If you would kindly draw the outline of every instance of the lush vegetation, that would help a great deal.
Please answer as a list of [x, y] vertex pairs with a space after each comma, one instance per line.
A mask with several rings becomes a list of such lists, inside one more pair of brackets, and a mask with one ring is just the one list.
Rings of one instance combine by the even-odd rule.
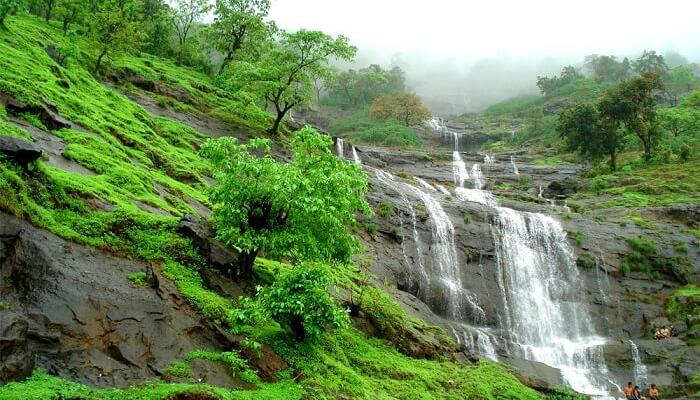
[[392, 147], [419, 147], [423, 144], [421, 139], [412, 128], [393, 123], [386, 123], [382, 124], [377, 124], [359, 131], [351, 133], [348, 137], [353, 143]]
[[422, 103], [419, 97], [414, 94], [408, 93], [395, 93], [390, 95], [378, 98], [373, 103], [370, 110], [370, 115], [377, 120], [397, 122], [407, 127], [418, 125], [431, 117], [431, 112]]
[[[307, 127], [295, 133], [290, 145], [294, 156], [290, 163], [279, 163], [271, 157], [269, 140], [255, 139], [241, 146], [235, 138], [223, 138], [205, 143], [201, 154], [212, 162], [219, 185], [212, 190], [213, 213], [212, 219], [223, 242], [241, 250], [244, 275], [249, 277], [256, 256], [261, 250], [269, 255], [298, 261], [307, 260], [348, 262], [359, 250], [359, 241], [348, 232], [357, 212], [369, 214], [370, 210], [363, 197], [367, 189], [366, 179], [356, 165], [343, 162], [330, 151], [332, 139]], [[255, 151], [264, 153], [262, 157], [256, 156]]]

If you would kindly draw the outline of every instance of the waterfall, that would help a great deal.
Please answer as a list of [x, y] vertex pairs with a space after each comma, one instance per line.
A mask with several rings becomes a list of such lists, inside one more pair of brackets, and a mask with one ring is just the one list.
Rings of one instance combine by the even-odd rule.
[[[376, 169], [376, 177], [381, 183], [397, 192], [405, 199], [409, 196], [419, 199], [424, 204], [432, 222], [432, 239], [430, 249], [433, 261], [433, 267], [431, 273], [433, 279], [429, 294], [427, 286], [419, 289], [419, 295], [423, 293], [422, 299], [443, 310], [448, 317], [455, 321], [462, 321], [471, 320], [477, 323], [483, 323], [485, 319], [485, 314], [474, 295], [465, 290], [462, 284], [460, 266], [454, 241], [454, 226], [438, 200], [429, 193], [417, 187], [404, 182], [399, 182], [383, 171]], [[415, 178], [425, 189], [435, 192], [435, 188], [419, 178]], [[415, 229], [415, 215], [411, 215], [414, 226], [414, 238], [419, 238]], [[436, 298], [445, 304], [433, 304]], [[469, 316], [465, 315], [465, 310], [469, 310]], [[432, 287], [436, 283], [440, 288]], [[439, 292], [433, 290], [438, 288]]]
[[336, 138], [336, 148], [337, 156], [341, 158], [341, 159], [344, 158], [344, 140], [340, 138]]
[[362, 164], [358, 154], [357, 153], [355, 146], [352, 146], [352, 154], [354, 162], [358, 165], [360, 165]]
[[647, 369], [641, 360], [638, 347], [632, 340], [629, 340], [634, 369], [634, 380], [635, 384], [638, 384], [643, 387], [648, 384]]
[[543, 189], [541, 185], [539, 185], [538, 196], [538, 198], [542, 199], [543, 197]]
[[490, 157], [487, 153], [484, 157], [484, 164], [487, 165], [491, 165], [495, 163], [495, 157], [491, 156]]
[[504, 332], [508, 333], [509, 348], [516, 356], [544, 363], [559, 369], [565, 382], [577, 391], [593, 395], [607, 395], [605, 378], [608, 372], [601, 349], [607, 340], [597, 335], [590, 321], [588, 310], [584, 301], [580, 296], [579, 278], [574, 256], [561, 225], [550, 217], [540, 214], [520, 212], [504, 207], [496, 207], [497, 215], [492, 227], [496, 246], [498, 281], [502, 291], [505, 310], [502, 321]]
[[480, 166], [477, 162], [472, 167], [471, 174], [473, 182], [474, 188], [475, 189], [479, 190], [483, 188], [485, 179]]
[[457, 151], [453, 151], [453, 165], [454, 185], [457, 187], [463, 187], [466, 180], [469, 179], [469, 175], [467, 171], [466, 166], [464, 162], [461, 157], [460, 153]]
[[436, 188], [443, 194], [446, 195], [450, 195], [450, 194], [449, 190], [442, 185], [438, 184], [435, 184]]
[[436, 188], [431, 185], [421, 178], [415, 177], [414, 178], [423, 188], [433, 192], [437, 191]]
[[514, 160], [513, 156], [511, 154], [510, 159], [510, 161], [512, 169], [514, 175], [519, 175], [519, 172]]

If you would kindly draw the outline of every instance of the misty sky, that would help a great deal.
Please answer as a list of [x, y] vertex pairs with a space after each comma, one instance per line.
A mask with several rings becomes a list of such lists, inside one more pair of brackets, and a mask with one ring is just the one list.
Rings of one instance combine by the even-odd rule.
[[557, 72], [563, 65], [580, 62], [585, 55], [593, 53], [635, 56], [644, 49], [654, 49], [662, 53], [671, 50], [681, 53], [692, 61], [700, 61], [700, 1], [588, 0], [577, 2], [562, 0], [494, 0], [486, 1], [432, 0], [428, 1], [390, 0], [272, 0], [270, 16], [282, 28], [295, 30], [301, 27], [320, 30], [333, 35], [344, 34], [360, 49], [357, 60], [361, 67], [373, 61], [385, 66], [398, 65], [406, 70], [412, 87], [429, 102], [435, 104], [443, 101], [460, 104], [456, 107], [474, 111], [500, 99], [535, 90], [535, 76]]

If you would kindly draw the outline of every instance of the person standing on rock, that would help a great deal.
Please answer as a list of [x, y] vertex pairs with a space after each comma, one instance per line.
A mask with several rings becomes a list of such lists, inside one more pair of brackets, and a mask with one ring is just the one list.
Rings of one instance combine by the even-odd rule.
[[659, 390], [655, 384], [652, 384], [650, 389], [649, 390], [649, 399], [652, 400], [659, 400], [660, 393]]
[[634, 398], [634, 389], [632, 385], [632, 382], [628, 382], [627, 386], [624, 389], [624, 394], [626, 399], [629, 400], [633, 400]]
[[641, 390], [639, 386], [635, 386], [634, 388], [633, 395], [633, 399], [638, 400], [646, 400], [644, 396], [641, 394]]

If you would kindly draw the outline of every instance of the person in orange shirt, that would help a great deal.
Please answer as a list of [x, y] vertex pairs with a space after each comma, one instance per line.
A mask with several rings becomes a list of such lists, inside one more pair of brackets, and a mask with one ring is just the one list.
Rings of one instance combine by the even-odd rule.
[[649, 390], [649, 399], [652, 400], [659, 400], [659, 396], [660, 394], [659, 390], [655, 384], [652, 384], [650, 389]]
[[627, 400], [633, 400], [634, 398], [634, 389], [632, 385], [632, 382], [628, 382], [627, 386], [624, 389], [624, 394]]

